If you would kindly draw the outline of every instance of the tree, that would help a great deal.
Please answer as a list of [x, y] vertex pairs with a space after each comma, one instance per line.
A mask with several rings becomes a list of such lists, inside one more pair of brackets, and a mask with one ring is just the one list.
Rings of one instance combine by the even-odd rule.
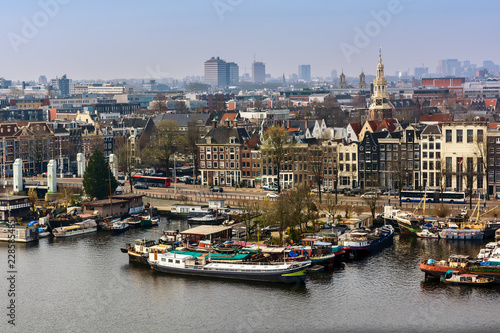
[[157, 125], [151, 142], [149, 148], [144, 150], [143, 158], [151, 164], [154, 164], [158, 166], [164, 166], [168, 174], [171, 156], [176, 152], [178, 152], [180, 147], [184, 144], [183, 138], [179, 136], [179, 124], [173, 120], [161, 120]]
[[[474, 165], [472, 157], [466, 157], [468, 158], [463, 158], [461, 163], [463, 166], [462, 174], [465, 184], [466, 189], [469, 195], [469, 201], [470, 209], [472, 209], [472, 201], [474, 184], [476, 180], [478, 175], [477, 172], [478, 171], [476, 166]], [[465, 163], [462, 162], [467, 162]]]
[[348, 120], [345, 112], [341, 109], [337, 103], [331, 100], [325, 100], [325, 102], [316, 104], [314, 108], [314, 111], [317, 119], [324, 119], [327, 126], [330, 127], [343, 127], [347, 124]]
[[186, 148], [188, 153], [192, 155], [193, 159], [193, 175], [196, 176], [198, 175], [198, 160], [197, 145], [199, 142], [203, 133], [202, 129], [198, 126], [196, 121], [194, 120], [188, 122], [187, 134], [186, 139]]
[[118, 161], [118, 168], [126, 175], [130, 185], [130, 190], [132, 194], [133, 191], [133, 187], [131, 179], [132, 179], [132, 174], [135, 169], [134, 157], [131, 149], [131, 145], [127, 137], [123, 136], [118, 136], [120, 137], [115, 138], [114, 147], [114, 152], [117, 157]]
[[262, 146], [262, 151], [269, 160], [275, 170], [276, 170], [278, 186], [278, 193], [282, 192], [281, 191], [281, 187], [280, 176], [281, 170], [285, 162], [286, 156], [291, 153], [294, 143], [284, 128], [275, 126], [274, 126], [266, 130], [264, 134], [264, 142]]
[[31, 205], [31, 210], [33, 215], [36, 216], [36, 208], [38, 200], [38, 195], [35, 188], [30, 188], [28, 191], [28, 199]]
[[373, 218], [375, 219], [375, 213], [378, 196], [376, 193], [373, 193], [373, 195], [365, 195], [363, 198], [363, 199], [367, 204], [368, 205]]
[[158, 93], [152, 102], [150, 108], [160, 113], [164, 112], [168, 110], [167, 103], [166, 99], [164, 94]]
[[188, 113], [189, 111], [188, 107], [186, 105], [185, 101], [181, 100], [179, 101], [177, 101], [176, 104], [175, 108], [177, 112], [177, 113], [182, 114]]
[[313, 183], [317, 186], [319, 199], [319, 203], [321, 203], [321, 188], [323, 183], [324, 175], [324, 160], [325, 156], [324, 151], [322, 147], [317, 145], [309, 146], [308, 153], [309, 171], [313, 179]]
[[242, 211], [242, 222], [245, 227], [245, 240], [249, 239], [251, 232], [259, 226], [259, 222], [256, 218], [260, 216], [264, 211], [262, 203], [257, 201], [247, 200], [239, 200], [239, 207]]
[[118, 184], [115, 177], [111, 176], [111, 171], [103, 153], [99, 150], [95, 149], [89, 159], [82, 182], [87, 195], [93, 198], [102, 199], [114, 192]]
[[302, 234], [304, 230], [304, 222], [306, 222], [306, 229], [307, 227], [307, 220], [305, 215], [304, 217], [304, 211], [307, 207], [311, 198], [310, 197], [310, 187], [306, 184], [300, 184], [293, 188], [288, 195], [282, 195], [285, 199], [288, 207], [287, 211], [289, 212], [290, 220], [290, 226], [294, 227], [298, 227]]
[[337, 191], [334, 192], [336, 193], [326, 193], [325, 196], [325, 200], [319, 205], [319, 209], [332, 218], [332, 220], [334, 219], [337, 213], [340, 209], [340, 205], [338, 204], [337, 195]]

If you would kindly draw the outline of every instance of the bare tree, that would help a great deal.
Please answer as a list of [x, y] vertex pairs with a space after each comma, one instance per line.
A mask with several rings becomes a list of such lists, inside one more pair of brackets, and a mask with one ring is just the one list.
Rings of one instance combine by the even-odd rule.
[[324, 160], [325, 156], [324, 151], [322, 147], [317, 145], [313, 145], [308, 148], [308, 160], [309, 172], [313, 180], [313, 182], [317, 187], [318, 191], [319, 201], [321, 204], [321, 188], [323, 183], [324, 177]]
[[269, 160], [276, 172], [278, 184], [278, 193], [282, 192], [281, 191], [281, 185], [280, 178], [281, 170], [286, 161], [286, 157], [292, 155], [292, 150], [294, 143], [284, 128], [275, 126], [273, 126], [267, 130], [264, 134], [264, 141], [261, 149], [266, 158]]
[[147, 156], [150, 162], [160, 166], [165, 166], [167, 173], [169, 169], [171, 156], [180, 150], [178, 149], [184, 145], [184, 138], [179, 135], [179, 124], [173, 120], [161, 120], [157, 125], [151, 142], [148, 149], [144, 150], [144, 156]]
[[367, 204], [368, 205], [373, 218], [375, 219], [376, 204], [377, 204], [378, 199], [378, 195], [375, 193], [372, 194], [374, 195], [370, 195], [363, 197], [363, 199]]
[[188, 126], [186, 140], [186, 148], [189, 154], [191, 154], [193, 158], [193, 176], [198, 176], [198, 161], [197, 146], [203, 134], [202, 130], [195, 120], [188, 122]]
[[135, 169], [135, 162], [134, 157], [132, 153], [131, 145], [127, 137], [123, 136], [118, 136], [120, 137], [115, 138], [114, 147], [114, 152], [118, 159], [118, 166], [121, 171], [126, 175], [130, 185], [130, 192], [133, 193], [133, 187], [131, 179], [132, 179], [132, 174]]

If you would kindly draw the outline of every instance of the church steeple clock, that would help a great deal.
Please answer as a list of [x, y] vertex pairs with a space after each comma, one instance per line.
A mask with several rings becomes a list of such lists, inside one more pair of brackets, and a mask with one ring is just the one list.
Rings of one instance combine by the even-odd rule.
[[379, 55], [379, 61], [378, 61], [376, 77], [373, 82], [373, 93], [371, 97], [371, 104], [369, 108], [369, 120], [377, 120], [380, 122], [384, 119], [388, 118], [392, 118], [392, 107], [389, 102], [389, 96], [387, 92], [387, 80], [384, 75], [384, 66], [382, 63], [381, 52], [380, 48]]

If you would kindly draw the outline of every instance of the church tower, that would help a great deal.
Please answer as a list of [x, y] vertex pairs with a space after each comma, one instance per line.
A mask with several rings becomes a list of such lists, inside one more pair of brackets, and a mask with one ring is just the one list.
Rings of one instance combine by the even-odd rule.
[[340, 79], [339, 88], [344, 89], [347, 87], [345, 79], [345, 76], [343, 72], [343, 68], [342, 70], [342, 74], [341, 72]]
[[363, 71], [363, 69], [361, 73], [359, 76], [359, 82], [358, 86], [360, 89], [364, 89], [366, 88], [365, 75]]
[[378, 61], [376, 77], [373, 82], [373, 93], [371, 97], [371, 104], [369, 108], [369, 115], [368, 120], [376, 120], [380, 122], [387, 118], [392, 118], [392, 107], [389, 102], [389, 96], [387, 92], [387, 80], [384, 75], [384, 65], [382, 64], [381, 51], [380, 49], [379, 54], [379, 61]]

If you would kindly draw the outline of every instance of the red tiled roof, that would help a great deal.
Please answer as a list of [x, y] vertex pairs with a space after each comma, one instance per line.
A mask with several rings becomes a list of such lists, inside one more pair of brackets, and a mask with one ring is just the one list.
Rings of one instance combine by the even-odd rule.
[[238, 113], [225, 113], [221, 118], [220, 122], [222, 123], [228, 120], [228, 118], [231, 122], [232, 121], [237, 117]]
[[294, 127], [293, 128], [289, 128], [288, 127], [287, 132], [293, 132], [301, 130], [299, 129], [301, 128]]
[[486, 107], [492, 108], [490, 107], [495, 107], [497, 103], [497, 99], [485, 99], [484, 102]]
[[393, 118], [386, 118], [388, 119], [384, 119], [377, 128], [375, 132], [380, 132], [384, 129], [386, 129], [390, 132], [394, 132], [394, 131], [396, 128], [398, 123], [399, 123], [397, 119]]
[[489, 123], [488, 126], [489, 128], [494, 129], [500, 127], [500, 123]]
[[379, 125], [379, 122], [376, 120], [370, 120], [369, 122], [368, 120], [368, 125], [371, 127], [373, 132], [375, 132], [375, 131]]
[[357, 135], [361, 132], [362, 126], [363, 125], [359, 122], [352, 122], [354, 123], [350, 123], [351, 127], [353, 130]]

